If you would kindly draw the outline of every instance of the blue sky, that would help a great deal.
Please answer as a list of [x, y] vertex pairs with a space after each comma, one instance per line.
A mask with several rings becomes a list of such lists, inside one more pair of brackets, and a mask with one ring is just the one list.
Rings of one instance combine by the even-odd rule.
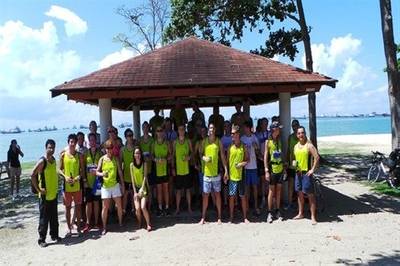
[[[135, 55], [135, 53], [122, 48], [121, 44], [113, 42], [113, 37], [119, 33], [128, 33], [128, 27], [124, 20], [114, 12], [120, 5], [135, 6], [142, 1], [17, 1], [3, 0], [0, 12], [0, 129], [9, 129], [17, 125], [24, 129], [55, 125], [59, 127], [86, 124], [93, 119], [98, 121], [98, 109], [94, 107], [67, 101], [65, 97], [50, 98], [49, 89], [63, 82], [86, 74]], [[385, 65], [380, 19], [379, 1], [348, 0], [327, 0], [323, 1], [303, 0], [307, 23], [312, 27], [311, 38], [313, 48], [314, 70], [340, 80], [335, 90], [325, 86], [317, 96], [317, 114], [351, 114], [377, 112], [388, 112], [387, 77], [382, 70]], [[247, 51], [258, 46], [266, 38], [254, 33], [246, 33], [242, 42], [233, 42], [233, 47]], [[252, 117], [272, 116], [279, 111], [276, 103], [252, 108]], [[392, 10], [394, 17], [395, 39], [400, 42], [400, 1], [392, 1]], [[307, 114], [307, 99], [303, 97], [292, 100], [292, 114], [297, 116]], [[114, 112], [113, 117], [115, 124], [132, 120], [132, 113]], [[303, 67], [303, 49], [299, 44], [300, 52], [293, 63], [286, 58], [277, 56], [277, 60]], [[228, 117], [232, 113], [233, 109], [227, 107], [221, 113]], [[145, 111], [142, 116], [142, 120], [148, 119], [151, 114]], [[206, 108], [205, 113], [209, 114], [210, 110]]]

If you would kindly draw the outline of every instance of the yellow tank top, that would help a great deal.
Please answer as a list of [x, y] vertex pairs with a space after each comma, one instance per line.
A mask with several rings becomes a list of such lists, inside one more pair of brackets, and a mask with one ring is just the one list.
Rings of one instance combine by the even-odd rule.
[[106, 188], [111, 188], [115, 186], [118, 182], [117, 181], [118, 170], [117, 163], [114, 157], [112, 160], [110, 160], [106, 157], [108, 156], [104, 156], [102, 162], [102, 168], [101, 168], [103, 173], [107, 172], [108, 174], [108, 176], [107, 177], [103, 177], [103, 187]]
[[39, 188], [43, 189], [42, 184], [42, 180], [44, 177], [44, 181], [46, 192], [45, 198], [48, 202], [57, 198], [58, 188], [58, 176], [56, 168], [56, 162], [54, 159], [52, 163], [48, 161], [46, 161], [46, 166], [44, 170], [44, 175], [43, 177], [40, 173], [38, 177], [39, 179], [38, 185], [39, 183]]
[[308, 167], [309, 161], [309, 152], [307, 142], [305, 145], [301, 145], [299, 141], [294, 147], [294, 153], [295, 159], [297, 163], [297, 169], [295, 170], [302, 171], [308, 171], [309, 169], [309, 165]]
[[187, 158], [185, 157], [189, 155], [189, 143], [187, 139], [185, 138], [183, 143], [181, 144], [178, 139], [176, 140], [175, 145], [175, 155], [176, 167], [177, 175], [185, 175], [189, 174], [189, 161], [185, 161], [182, 159]]
[[271, 165], [271, 169], [273, 174], [279, 174], [283, 172], [282, 152], [282, 146], [280, 141], [275, 141], [269, 138], [268, 143], [268, 152]]
[[96, 176], [92, 174], [91, 174], [90, 170], [93, 169], [97, 169], [98, 162], [101, 157], [101, 153], [100, 150], [96, 149], [95, 154], [93, 155], [90, 149], [86, 152], [85, 160], [86, 158], [86, 174], [88, 182], [89, 187], [92, 188], [95, 181]]
[[229, 176], [232, 181], [237, 181], [235, 182], [242, 180], [242, 178], [243, 168], [237, 168], [236, 165], [244, 161], [245, 149], [243, 144], [241, 143], [239, 147], [238, 147], [234, 144], [231, 145], [229, 149]]
[[128, 149], [128, 147], [124, 146], [122, 150], [123, 169], [124, 178], [124, 182], [131, 183], [130, 170], [130, 164], [132, 163], [133, 159], [133, 149], [131, 150]]
[[166, 159], [161, 162], [156, 162], [156, 176], [161, 177], [166, 176], [167, 174], [167, 159], [166, 161], [168, 154], [168, 146], [166, 141], [160, 144], [156, 141], [155, 140], [154, 147], [154, 157], [157, 159]]
[[[64, 172], [66, 176], [75, 178], [75, 177], [79, 176], [80, 168], [79, 154], [78, 151], [75, 155], [71, 155], [69, 152], [65, 152], [63, 156]], [[78, 181], [71, 184], [65, 182], [65, 192], [75, 192], [80, 191], [80, 182]]]
[[213, 143], [209, 143], [209, 139], [207, 137], [204, 141], [204, 155], [210, 158], [211, 159], [209, 162], [205, 162], [204, 171], [204, 175], [208, 177], [213, 177], [218, 175], [218, 170], [219, 150], [219, 140], [217, 137]]

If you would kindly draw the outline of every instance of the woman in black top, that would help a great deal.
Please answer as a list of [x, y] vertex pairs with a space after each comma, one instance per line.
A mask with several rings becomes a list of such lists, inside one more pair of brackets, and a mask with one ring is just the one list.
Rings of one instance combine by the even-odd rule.
[[21, 171], [21, 165], [19, 159], [19, 154], [22, 158], [24, 155], [22, 151], [21, 151], [20, 147], [15, 139], [14, 138], [11, 142], [10, 147], [7, 154], [7, 160], [9, 168], [9, 175], [11, 183], [10, 188], [10, 194], [14, 200], [13, 192], [14, 188], [14, 183], [16, 183], [16, 195], [18, 198], [19, 192], [20, 181]]

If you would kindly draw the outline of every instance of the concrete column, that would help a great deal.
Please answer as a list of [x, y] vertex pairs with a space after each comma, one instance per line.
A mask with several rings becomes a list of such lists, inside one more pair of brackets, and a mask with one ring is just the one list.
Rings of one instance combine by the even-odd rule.
[[100, 124], [100, 133], [101, 143], [105, 142], [106, 141], [108, 137], [107, 128], [112, 125], [112, 110], [111, 99], [106, 98], [103, 98], [99, 99], [99, 112], [100, 120], [99, 118]]
[[141, 129], [140, 112], [140, 106], [136, 105], [135, 104], [132, 108], [133, 116], [133, 129], [135, 136], [136, 139], [139, 139], [140, 135], [141, 137], [141, 132], [140, 127]]
[[[280, 123], [281, 123], [283, 127], [281, 130], [282, 152], [282, 157], [285, 162], [286, 160], [286, 153], [288, 146], [288, 138], [290, 134], [291, 126], [291, 94], [289, 93], [279, 93], [279, 115]], [[287, 202], [288, 196], [288, 184], [286, 181], [283, 185], [283, 196], [284, 202]]]

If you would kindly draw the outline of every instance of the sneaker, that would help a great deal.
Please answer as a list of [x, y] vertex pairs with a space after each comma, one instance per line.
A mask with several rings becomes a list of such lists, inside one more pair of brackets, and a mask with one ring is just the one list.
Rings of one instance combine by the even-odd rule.
[[86, 224], [83, 229], [83, 233], [85, 233], [89, 232], [91, 228], [89, 224]]
[[47, 247], [47, 243], [45, 241], [39, 240], [38, 243], [39, 246], [43, 248]]
[[278, 209], [276, 212], [276, 219], [279, 219], [277, 220], [282, 221], [283, 219], [283, 217], [280, 211]]
[[59, 243], [62, 241], [62, 238], [58, 236], [56, 237], [51, 237], [52, 241], [56, 241], [54, 242]]
[[162, 210], [158, 209], [157, 208], [156, 215], [157, 217], [161, 217], [163, 213], [162, 214]]
[[267, 223], [272, 223], [273, 219], [271, 212], [268, 212], [267, 217]]

